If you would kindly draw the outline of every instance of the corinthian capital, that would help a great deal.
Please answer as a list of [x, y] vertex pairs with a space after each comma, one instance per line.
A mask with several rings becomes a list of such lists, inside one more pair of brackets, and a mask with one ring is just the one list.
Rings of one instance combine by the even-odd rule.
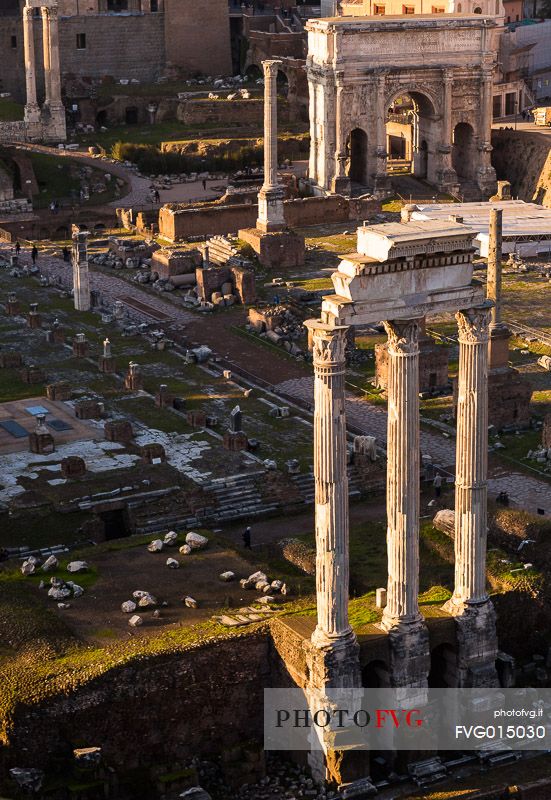
[[263, 66], [265, 79], [277, 77], [277, 73], [282, 64], [281, 60], [265, 60], [261, 62]]
[[460, 311], [455, 314], [458, 324], [459, 337], [459, 342], [465, 344], [478, 344], [488, 342], [489, 338], [489, 331], [492, 303], [491, 302], [482, 306]]
[[316, 321], [307, 321], [306, 326], [312, 331], [313, 357], [313, 362], [315, 367], [344, 367], [345, 361], [346, 331], [349, 329], [345, 326], [337, 326], [325, 325]]
[[388, 337], [388, 348], [389, 354], [400, 355], [413, 355], [418, 353], [418, 344], [421, 319], [407, 319], [403, 320], [384, 321], [383, 323]]

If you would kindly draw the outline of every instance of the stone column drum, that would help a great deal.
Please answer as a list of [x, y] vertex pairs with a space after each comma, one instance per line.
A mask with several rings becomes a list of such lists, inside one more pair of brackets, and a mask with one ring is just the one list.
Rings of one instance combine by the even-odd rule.
[[91, 305], [88, 258], [88, 231], [80, 229], [78, 225], [73, 225], [72, 236], [72, 257], [74, 305], [75, 309], [85, 311], [90, 310]]
[[482, 306], [456, 313], [459, 327], [459, 357], [455, 509], [455, 586], [453, 596], [443, 608], [456, 617], [458, 624], [458, 670], [460, 686], [497, 686], [495, 663], [497, 652], [497, 641], [494, 610], [486, 591], [487, 498], [488, 424], [487, 386], [488, 382], [488, 348], [491, 301], [487, 301]]
[[419, 451], [419, 334], [421, 318], [397, 321], [386, 321], [384, 325], [388, 336], [388, 361], [387, 514], [388, 581], [386, 606], [383, 613], [382, 627], [389, 632], [391, 653], [390, 676], [394, 686], [426, 686], [430, 658], [427, 631], [418, 607], [419, 577], [419, 498], [420, 476]]
[[277, 169], [278, 165], [277, 146], [277, 74], [282, 62], [277, 60], [267, 60], [262, 62], [264, 70], [264, 182], [258, 196], [258, 213], [257, 228], [264, 232], [278, 231], [285, 228], [285, 223], [283, 207], [284, 189], [278, 183]]
[[42, 30], [43, 40], [43, 57], [44, 77], [45, 95], [43, 109], [49, 109], [51, 97], [51, 80], [52, 76], [51, 57], [50, 26], [50, 13], [52, 9], [45, 7], [41, 7]]

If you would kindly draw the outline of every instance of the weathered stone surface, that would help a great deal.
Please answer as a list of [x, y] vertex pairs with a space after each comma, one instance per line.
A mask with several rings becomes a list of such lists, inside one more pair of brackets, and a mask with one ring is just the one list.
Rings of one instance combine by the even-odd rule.
[[67, 571], [71, 573], [76, 573], [85, 572], [89, 569], [88, 562], [81, 560], [71, 561], [67, 566]]
[[207, 547], [209, 542], [208, 538], [202, 535], [195, 532], [188, 532], [186, 536], [186, 544], [190, 546], [192, 550], [198, 550], [203, 549]]

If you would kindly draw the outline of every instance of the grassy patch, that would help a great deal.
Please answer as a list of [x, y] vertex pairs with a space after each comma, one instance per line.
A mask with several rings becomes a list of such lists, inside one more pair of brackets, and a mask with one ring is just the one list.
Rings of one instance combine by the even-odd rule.
[[146, 398], [134, 398], [124, 399], [117, 401], [120, 410], [133, 416], [149, 428], [156, 429], [168, 433], [173, 433], [184, 434], [193, 433], [194, 429], [189, 425], [183, 417], [167, 409], [157, 407], [152, 399]]
[[0, 98], [0, 121], [4, 122], [11, 121], [19, 121], [24, 119], [24, 106], [9, 98]]

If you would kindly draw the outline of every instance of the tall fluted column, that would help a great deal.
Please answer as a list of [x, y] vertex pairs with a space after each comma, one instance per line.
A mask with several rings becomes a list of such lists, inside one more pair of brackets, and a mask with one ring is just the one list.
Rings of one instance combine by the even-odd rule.
[[73, 241], [72, 254], [73, 276], [74, 306], [76, 310], [89, 310], [91, 306], [89, 277], [88, 254], [88, 231], [82, 230], [77, 226], [73, 226], [72, 241]]
[[421, 319], [390, 321], [384, 323], [388, 338], [388, 389], [387, 482], [387, 518], [388, 580], [387, 605], [383, 614], [383, 626], [388, 629], [407, 623], [414, 623], [421, 619], [418, 604], [419, 570], [419, 499], [420, 477], [419, 452], [419, 333]]
[[492, 100], [493, 78], [493, 69], [483, 69], [481, 77], [481, 115], [480, 117], [481, 121], [480, 140], [485, 145], [490, 146], [491, 137], [492, 115]]
[[461, 687], [489, 687], [499, 685], [495, 665], [498, 649], [494, 608], [486, 592], [487, 494], [488, 410], [488, 347], [491, 300], [481, 306], [456, 313], [459, 326], [459, 360], [456, 455], [455, 526], [455, 584], [453, 597], [445, 604], [444, 609], [457, 619], [457, 685]]
[[486, 583], [487, 494], [488, 428], [488, 348], [491, 301], [479, 307], [456, 313], [459, 327], [459, 372], [458, 379], [455, 514], [455, 586], [453, 598], [450, 602], [457, 606], [487, 602]]
[[40, 111], [37, 101], [35, 53], [33, 26], [33, 8], [26, 5], [23, 9], [24, 54], [25, 64], [26, 90], [25, 122], [38, 122]]
[[316, 321], [307, 321], [307, 325], [313, 339], [314, 381], [314, 460], [315, 494], [317, 621], [317, 626], [311, 641], [320, 648], [334, 645], [352, 636], [348, 615], [349, 562], [348, 545], [349, 528], [348, 509], [347, 447], [345, 409], [345, 366], [346, 326], [332, 326]]
[[493, 65], [486, 65], [481, 72], [481, 96], [478, 137], [478, 164], [476, 172], [477, 184], [483, 195], [487, 197], [495, 193], [496, 189], [496, 175], [495, 170], [491, 163], [491, 154], [492, 150], [491, 139], [492, 111]]
[[49, 107], [51, 99], [51, 51], [50, 28], [50, 15], [51, 9], [47, 7], [41, 7], [42, 30], [43, 48], [43, 59], [44, 75], [45, 93], [44, 106]]
[[492, 300], [495, 304], [491, 311], [491, 328], [493, 328], [501, 323], [501, 299], [502, 277], [502, 219], [503, 213], [502, 209], [494, 208], [490, 208], [490, 217], [487, 267], [487, 291], [488, 299]]
[[50, 61], [50, 104], [52, 108], [62, 107], [61, 90], [61, 74], [59, 48], [59, 33], [58, 8], [55, 6], [49, 8]]
[[335, 175], [332, 188], [335, 193], [345, 194], [349, 194], [350, 190], [350, 180], [346, 173], [346, 139], [343, 121], [345, 116], [344, 109], [345, 91], [342, 82], [342, 72], [337, 72], [336, 77], [337, 81], [336, 88], [335, 117]]
[[387, 193], [389, 183], [387, 172], [387, 147], [386, 124], [386, 104], [385, 100], [386, 82], [386, 78], [385, 73], [381, 73], [375, 76], [374, 82], [376, 106], [376, 145], [375, 149], [376, 157], [376, 169], [374, 179], [374, 194], [381, 196]]
[[277, 168], [278, 164], [277, 151], [277, 74], [282, 62], [277, 60], [267, 60], [262, 62], [264, 70], [264, 182], [258, 196], [258, 213], [257, 228], [265, 232], [280, 230], [285, 227], [283, 208], [284, 191], [278, 182]]

